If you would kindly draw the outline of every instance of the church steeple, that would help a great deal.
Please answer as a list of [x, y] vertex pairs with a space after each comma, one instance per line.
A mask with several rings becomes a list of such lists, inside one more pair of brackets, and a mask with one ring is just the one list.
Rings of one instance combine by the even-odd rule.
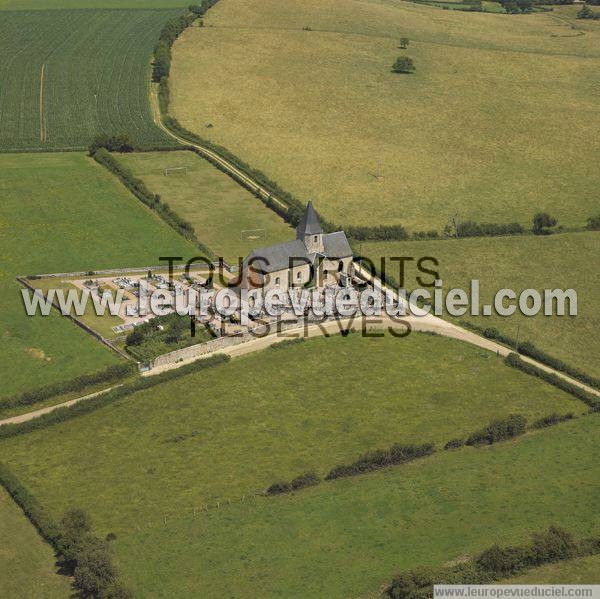
[[323, 230], [318, 219], [316, 212], [310, 200], [307, 205], [303, 216], [296, 229], [296, 238], [303, 241], [306, 246], [309, 253], [324, 253], [323, 238]]

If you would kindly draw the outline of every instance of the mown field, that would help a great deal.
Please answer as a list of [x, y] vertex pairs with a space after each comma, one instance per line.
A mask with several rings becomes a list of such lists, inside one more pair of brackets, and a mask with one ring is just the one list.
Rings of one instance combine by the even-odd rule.
[[47, 150], [62, 148], [86, 148], [97, 134], [128, 134], [136, 143], [170, 145], [168, 137], [154, 124], [148, 99], [149, 89], [149, 64], [152, 52], [164, 23], [177, 12], [166, 10], [63, 10], [59, 11], [5, 11], [0, 22], [0, 51], [3, 57], [0, 70], [0, 150], [22, 149]]
[[[551, 413], [584, 412], [586, 407], [557, 389], [507, 367], [492, 355], [454, 340], [417, 333], [401, 340], [389, 336], [370, 340], [357, 334], [346, 337], [318, 338], [292, 347], [266, 350], [198, 374], [192, 374], [126, 398], [92, 414], [0, 443], [5, 461], [56, 518], [72, 503], [90, 511], [102, 533], [131, 531], [140, 526], [191, 513], [193, 508], [209, 502], [235, 500], [312, 469], [322, 476], [339, 462], [352, 460], [368, 450], [386, 447], [393, 443], [441, 443], [473, 431], [496, 417], [519, 412], [532, 419]], [[278, 373], [267, 380], [256, 376], [268, 372]]]
[[[465, 315], [461, 318], [483, 327], [493, 326], [515, 339], [518, 329], [520, 341], [529, 340], [552, 355], [595, 376], [600, 376], [600, 340], [598, 336], [600, 284], [596, 271], [600, 252], [600, 232], [589, 232], [547, 236], [508, 237], [414, 242], [378, 243], [364, 243], [358, 247], [378, 265], [381, 257], [415, 257], [415, 262], [407, 263], [405, 286], [410, 289], [418, 288], [416, 260], [425, 256], [435, 257], [439, 262], [438, 270], [446, 291], [456, 287], [464, 289], [470, 294], [470, 279], [480, 279], [480, 304], [491, 303], [495, 292], [508, 287], [518, 293], [529, 288], [537, 289], [574, 288], [578, 297], [578, 315], [571, 317], [543, 316], [527, 317], [517, 312], [511, 317], [502, 317], [495, 314], [489, 317]], [[399, 264], [387, 261], [389, 274], [399, 280]], [[430, 275], [423, 275], [425, 282], [431, 281]]]
[[[310, 0], [300, 3], [290, 0], [223, 0], [207, 13], [207, 27], [190, 29], [175, 43], [172, 73], [172, 112], [185, 127], [230, 149], [304, 200], [311, 198], [322, 215], [340, 224], [371, 225], [402, 223], [411, 230], [442, 229], [452, 216], [486, 222], [519, 222], [530, 227], [534, 212], [548, 210], [564, 225], [581, 226], [597, 210], [600, 176], [592, 158], [600, 151], [600, 141], [592, 124], [600, 118], [600, 25], [576, 22], [577, 31], [572, 30], [570, 16], [558, 12], [519, 16], [444, 11], [397, 0]], [[413, 57], [417, 71], [408, 77], [391, 73], [391, 65], [400, 53]], [[400, 35], [412, 40], [406, 52], [398, 49]]]
[[590, 556], [543, 566], [520, 576], [504, 581], [508, 584], [596, 584], [600, 583], [600, 555]]
[[101, 369], [120, 359], [97, 341], [53, 311], [49, 317], [27, 317], [20, 296], [20, 287], [14, 279], [17, 275], [56, 272], [82, 271], [121, 266], [144, 266], [156, 263], [160, 255], [193, 255], [195, 250], [125, 190], [115, 178], [83, 154], [75, 153], [40, 154], [6, 154], [0, 156], [0, 196], [0, 252], [3, 258], [0, 275], [0, 297], [2, 304], [0, 315], [0, 333], [3, 350], [0, 356], [1, 395], [7, 395]]
[[4, 489], [0, 487], [0, 558], [0, 596], [8, 598], [26, 598], [43, 597], [49, 599], [70, 597], [71, 591], [67, 578], [56, 574], [55, 558], [53, 550], [43, 541], [21, 510], [12, 500]]
[[[237, 264], [239, 258], [243, 258], [254, 248], [291, 240], [295, 238], [295, 232], [277, 215], [265, 206], [255, 197], [209, 163], [192, 152], [182, 151], [127, 154], [118, 157], [119, 161], [132, 171], [135, 176], [143, 180], [151, 191], [158, 194], [183, 218], [192, 224], [199, 239], [217, 255], [232, 264]], [[165, 176], [164, 169], [170, 167], [187, 167], [187, 175], [177, 171]], [[242, 236], [242, 230], [262, 230]]]
[[211, 512], [160, 523], [147, 530], [117, 538], [116, 545], [123, 571], [139, 594], [149, 596], [187, 597], [200, 587], [205, 597], [352, 597], [377, 596], [377, 590], [399, 571], [423, 565], [440, 565], [487, 548], [495, 542], [506, 544], [527, 542], [530, 533], [553, 524], [565, 527], [581, 537], [600, 533], [598, 478], [598, 465], [594, 455], [599, 438], [598, 416], [591, 416], [530, 435], [515, 442], [497, 445], [486, 449], [469, 449], [444, 453], [394, 469], [329, 483], [291, 495], [231, 505]]

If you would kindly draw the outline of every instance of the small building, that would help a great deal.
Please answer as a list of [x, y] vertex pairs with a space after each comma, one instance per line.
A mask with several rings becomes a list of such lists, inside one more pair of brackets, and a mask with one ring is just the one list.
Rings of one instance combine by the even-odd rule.
[[353, 253], [343, 230], [325, 234], [313, 206], [309, 201], [302, 218], [296, 229], [296, 240], [253, 250], [246, 258], [242, 264], [238, 287], [248, 289], [250, 297], [252, 289], [267, 291], [275, 287], [284, 291], [305, 286], [320, 288], [327, 286], [345, 285], [352, 275]]

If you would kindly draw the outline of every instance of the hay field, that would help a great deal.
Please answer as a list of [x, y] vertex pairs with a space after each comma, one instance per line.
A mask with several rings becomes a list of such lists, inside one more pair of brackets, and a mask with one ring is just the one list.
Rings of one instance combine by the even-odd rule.
[[[186, 127], [230, 149], [304, 200], [311, 198], [325, 217], [342, 224], [402, 223], [412, 230], [441, 229], [452, 215], [488, 222], [519, 222], [528, 225], [537, 210], [550, 210], [564, 225], [581, 226], [597, 210], [600, 175], [593, 158], [600, 149], [600, 139], [593, 124], [600, 116], [600, 24], [577, 24], [574, 31], [570, 12], [515, 16], [447, 11], [394, 0], [223, 0], [208, 12], [206, 27], [189, 29], [175, 45], [172, 75], [172, 113]], [[400, 53], [412, 56], [418, 69], [408, 77], [391, 73], [391, 64]], [[406, 52], [398, 49], [400, 35], [412, 40]]]

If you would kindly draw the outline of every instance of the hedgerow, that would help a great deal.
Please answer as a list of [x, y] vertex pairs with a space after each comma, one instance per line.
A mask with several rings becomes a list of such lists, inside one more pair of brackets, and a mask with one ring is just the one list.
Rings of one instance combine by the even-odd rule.
[[593, 388], [600, 389], [600, 379], [594, 377], [585, 373], [578, 369], [558, 359], [551, 356], [528, 341], [519, 343], [513, 338], [502, 333], [493, 327], [481, 327], [468, 321], [461, 320], [460, 323], [464, 327], [483, 335], [484, 337], [498, 341], [503, 344], [513, 348], [517, 345], [517, 350], [519, 354], [525, 355], [558, 371], [563, 372], [573, 378]]
[[547, 372], [521, 359], [518, 354], [512, 352], [504, 360], [505, 364], [518, 369], [530, 375], [535, 376], [568, 393], [580, 400], [590, 407], [591, 411], [600, 411], [600, 399], [578, 386], [573, 384], [553, 373]]
[[527, 424], [527, 420], [523, 415], [513, 414], [503, 418], [494, 420], [484, 428], [471, 434], [464, 443], [470, 446], [476, 445], [491, 444], [510, 439], [525, 433]]
[[394, 444], [390, 448], [383, 450], [378, 450], [366, 453], [353, 463], [346, 465], [339, 465], [333, 468], [325, 478], [325, 480], [331, 480], [343, 477], [352, 476], [403, 463], [433, 454], [435, 450], [433, 443], [428, 443], [421, 445], [410, 445]]
[[133, 362], [128, 362], [110, 366], [103, 370], [73, 378], [69, 380], [56, 383], [0, 400], [0, 409], [31, 405], [45, 400], [55, 396], [71, 392], [78, 391], [95, 384], [113, 382], [131, 375], [137, 371], [137, 365]]
[[231, 358], [224, 354], [216, 354], [207, 358], [201, 359], [186, 365], [153, 376], [141, 377], [130, 383], [125, 384], [105, 394], [64, 407], [58, 408], [39, 417], [17, 424], [7, 424], [0, 427], [0, 439], [10, 437], [40, 429], [65, 421], [74, 417], [89, 413], [113, 403], [131, 394], [188, 374], [227, 362]]
[[311, 486], [319, 484], [320, 478], [315, 473], [311, 471], [295, 478], [289, 482], [278, 482], [273, 484], [266, 489], [265, 495], [277, 495], [287, 493]]
[[530, 426], [531, 429], [537, 429], [544, 428], [558, 424], [572, 419], [575, 417], [572, 412], [562, 415], [555, 413], [549, 415], [541, 418], [533, 422]]
[[417, 569], [396, 575], [389, 586], [384, 589], [383, 594], [391, 599], [411, 599], [433, 597], [433, 584], [489, 584], [520, 574], [529, 569], [549, 563], [600, 553], [600, 537], [583, 538], [577, 542], [569, 531], [552, 525], [548, 530], [533, 534], [531, 543], [527, 545], [502, 547], [495, 545], [478, 554], [474, 558], [459, 564], [435, 569]]
[[81, 597], [95, 597], [101, 599], [128, 599], [134, 595], [119, 580], [118, 573], [114, 565], [112, 553], [107, 540], [103, 540], [92, 534], [90, 520], [86, 513], [78, 509], [69, 509], [58, 525], [27, 490], [5, 464], [0, 463], [0, 483], [40, 534], [56, 551], [62, 568], [73, 577], [73, 583]]
[[160, 196], [152, 193], [141, 179], [135, 177], [132, 172], [121, 165], [105, 148], [101, 147], [92, 154], [93, 159], [116, 175], [119, 179], [132, 194], [155, 212], [171, 227], [184, 237], [193, 243], [206, 257], [215, 258], [214, 253], [198, 239], [192, 224], [182, 218], [170, 208], [168, 204], [162, 201]]

